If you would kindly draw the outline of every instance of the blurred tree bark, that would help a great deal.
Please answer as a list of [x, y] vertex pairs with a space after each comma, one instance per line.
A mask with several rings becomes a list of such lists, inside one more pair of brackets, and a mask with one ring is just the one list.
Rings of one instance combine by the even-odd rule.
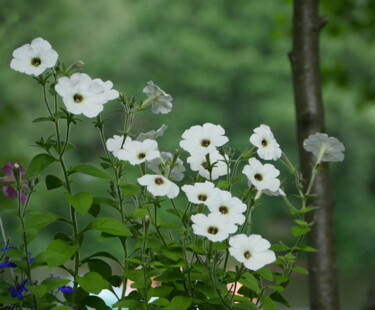
[[[327, 21], [319, 15], [319, 0], [294, 0], [293, 17], [293, 48], [289, 55], [292, 68], [297, 124], [297, 131], [300, 161], [301, 168], [305, 179], [309, 179], [311, 175], [311, 168], [315, 161], [312, 153], [305, 152], [302, 146], [303, 140], [313, 133], [325, 131], [323, 102], [320, 81], [319, 40], [320, 32]], [[318, 196], [309, 199], [309, 205], [321, 207], [316, 211], [309, 213], [309, 221], [316, 220], [312, 230], [309, 234], [309, 245], [319, 250], [309, 256], [309, 263], [310, 305], [312, 310], [334, 310], [339, 309], [338, 291], [336, 274], [335, 243], [333, 219], [333, 209], [334, 205], [330, 187], [328, 165], [325, 163], [321, 165], [321, 170], [317, 176], [312, 193]]]

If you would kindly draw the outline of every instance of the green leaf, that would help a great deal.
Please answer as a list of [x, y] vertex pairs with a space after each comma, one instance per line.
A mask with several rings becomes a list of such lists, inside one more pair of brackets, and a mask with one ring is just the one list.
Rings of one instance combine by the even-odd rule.
[[269, 281], [273, 281], [273, 275], [271, 271], [269, 270], [267, 266], [257, 270], [256, 273], [258, 274], [265, 279]]
[[34, 211], [28, 215], [27, 216], [25, 221], [25, 225], [27, 230], [39, 230], [48, 225], [56, 221], [59, 217], [58, 215], [50, 212], [38, 212]]
[[304, 214], [314, 210], [319, 209], [319, 207], [306, 207], [299, 210], [293, 209], [290, 210], [292, 215], [300, 214]]
[[[23, 301], [19, 299], [14, 297], [9, 297], [1, 295], [0, 296], [0, 303], [1, 305], [8, 304], [18, 304], [22, 302]], [[13, 308], [8, 308], [11, 309]], [[71, 308], [70, 310], [72, 310]]]
[[25, 178], [29, 178], [34, 176], [38, 174], [52, 164], [55, 160], [53, 157], [47, 154], [37, 154], [31, 161], [26, 171]]
[[37, 286], [28, 286], [28, 290], [35, 295], [36, 298], [41, 298], [49, 292], [48, 287], [44, 285], [39, 285]]
[[309, 271], [307, 269], [300, 267], [294, 267], [292, 270], [296, 272], [298, 272], [304, 274], [309, 274]]
[[131, 299], [127, 298], [119, 301], [112, 305], [112, 308], [119, 307], [127, 308], [132, 309], [141, 309], [146, 308], [141, 306], [144, 305], [141, 301], [133, 299]]
[[169, 304], [169, 300], [164, 298], [159, 298], [155, 300], [150, 304], [152, 304], [158, 306], [168, 306]]
[[242, 277], [239, 282], [245, 286], [246, 287], [258, 293], [261, 291], [256, 278], [251, 274], [247, 272]]
[[279, 252], [280, 251], [285, 251], [289, 250], [289, 247], [287, 245], [281, 244], [272, 244], [271, 248], [269, 248], [273, 251]]
[[66, 285], [70, 282], [72, 282], [68, 279], [52, 278], [48, 278], [43, 281], [42, 282], [41, 284], [47, 287], [49, 291], [51, 291], [57, 289], [62, 286]]
[[99, 297], [95, 296], [88, 296], [83, 299], [83, 303], [87, 306], [94, 309], [101, 310], [111, 310], [111, 308], [107, 306], [103, 300]]
[[42, 122], [48, 121], [52, 121], [54, 120], [50, 117], [40, 117], [35, 119], [31, 122], [33, 123]]
[[48, 247], [46, 251], [41, 254], [40, 255], [40, 259], [48, 263], [48, 267], [53, 267], [57, 266], [62, 265], [68, 260], [70, 259], [73, 254], [77, 251], [77, 248], [74, 246], [69, 245], [69, 244], [62, 240], [53, 240]]
[[311, 252], [317, 252], [318, 250], [312, 247], [308, 246], [303, 246], [295, 248], [300, 251]]
[[270, 296], [271, 299], [286, 306], [287, 307], [291, 307], [290, 303], [279, 293], [277, 292], [273, 293]]
[[230, 183], [229, 182], [224, 180], [220, 180], [217, 184], [217, 187], [223, 189], [224, 187], [224, 189], [229, 187], [230, 185]]
[[94, 203], [93, 203], [90, 208], [89, 211], [89, 212], [93, 217], [97, 217], [100, 212], [100, 204]]
[[266, 310], [277, 310], [277, 308], [275, 304], [272, 299], [268, 296], [262, 295], [260, 298], [262, 305]]
[[104, 279], [108, 279], [111, 275], [112, 274], [112, 270], [109, 264], [108, 265], [105, 261], [98, 259], [93, 259], [88, 262], [88, 264], [89, 270], [92, 271], [99, 273]]
[[175, 296], [172, 300], [167, 309], [174, 310], [176, 309], [181, 310], [185, 310], [189, 308], [192, 302], [192, 299], [188, 297], [184, 296]]
[[46, 186], [48, 190], [51, 190], [60, 187], [63, 183], [59, 178], [53, 175], [47, 175], [45, 179]]
[[292, 232], [294, 236], [298, 236], [303, 235], [309, 232], [311, 229], [308, 227], [293, 226], [291, 229]]
[[56, 306], [50, 309], [51, 310], [72, 310], [72, 308], [68, 306]]
[[129, 217], [138, 218], [142, 218], [146, 216], [147, 214], [148, 216], [148, 211], [147, 209], [139, 208], [137, 209], [132, 211], [129, 215]]
[[73, 167], [71, 170], [75, 172], [78, 172], [95, 177], [101, 178], [104, 179], [111, 179], [111, 177], [109, 176], [104, 172], [100, 169], [94, 166], [90, 165], [89, 165], [84, 164]]
[[129, 236], [133, 235], [131, 233], [126, 226], [117, 220], [112, 218], [97, 218], [92, 221], [89, 227], [92, 229], [98, 230], [105, 233], [117, 236]]
[[149, 296], [160, 297], [165, 297], [169, 295], [173, 290], [173, 287], [167, 286], [165, 285], [149, 289]]
[[86, 291], [90, 293], [99, 294], [102, 290], [107, 288], [109, 287], [109, 283], [99, 274], [95, 272], [87, 272], [83, 277], [77, 276], [76, 279], [77, 283]]
[[75, 209], [83, 215], [87, 213], [91, 206], [93, 202], [93, 198], [91, 194], [86, 192], [81, 192], [74, 196], [69, 193], [65, 192], [64, 195], [65, 197], [74, 208]]
[[136, 195], [141, 192], [141, 190], [139, 186], [134, 184], [123, 184], [125, 185], [121, 185], [121, 188], [124, 196]]

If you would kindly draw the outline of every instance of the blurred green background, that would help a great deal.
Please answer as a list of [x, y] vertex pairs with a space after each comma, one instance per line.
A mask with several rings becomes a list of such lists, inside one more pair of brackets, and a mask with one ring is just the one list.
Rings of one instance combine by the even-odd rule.
[[[263, 123], [270, 125], [282, 148], [294, 162], [298, 162], [297, 154], [291, 72], [287, 55], [291, 48], [292, 1], [270, 0], [266, 1], [234, 0], [203, 1], [199, 0], [110, 0], [66, 0], [62, 1], [40, 0], [0, 0], [0, 163], [17, 160], [25, 166], [39, 150], [33, 146], [34, 140], [54, 134], [50, 124], [31, 122], [35, 118], [46, 115], [40, 89], [30, 77], [11, 70], [9, 64], [13, 50], [37, 37], [47, 39], [58, 53], [60, 60], [67, 64], [80, 60], [85, 61], [84, 71], [94, 78], [113, 81], [115, 89], [143, 100], [142, 90], [148, 80], [152, 80], [174, 98], [173, 112], [167, 115], [153, 115], [148, 111], [136, 120], [134, 131], [141, 132], [159, 128], [161, 124], [167, 124], [169, 129], [160, 141], [163, 150], [174, 151], [183, 131], [193, 125], [209, 122], [223, 125], [233, 147], [246, 148], [253, 129]], [[343, 0], [324, 4], [320, 9], [329, 21], [321, 36], [321, 56], [323, 92], [325, 104], [327, 133], [340, 139], [347, 146], [345, 162], [330, 165], [336, 205], [337, 252], [342, 304], [343, 309], [358, 309], [364, 300], [371, 275], [375, 273], [375, 160], [375, 71], [375, 40], [373, 34], [375, 22], [375, 7], [370, 0]], [[286, 208], [275, 198], [256, 210], [256, 228], [262, 234], [275, 241], [290, 235], [289, 229], [290, 223]], [[83, 119], [73, 131], [72, 136], [78, 151], [68, 158], [69, 164], [84, 162], [97, 163], [97, 157], [103, 155], [100, 140], [89, 119]], [[295, 309], [308, 306], [306, 276], [299, 276], [293, 281], [287, 292]], [[63, 207], [56, 202], [62, 193], [58, 191], [48, 192], [41, 183], [33, 200], [33, 208], [41, 210]], [[115, 111], [121, 107], [112, 101], [106, 105], [103, 118], [114, 119], [106, 127], [108, 138], [122, 127], [121, 116]], [[0, 203], [3, 208], [12, 208], [14, 203], [1, 196]], [[15, 222], [6, 216], [6, 227], [11, 230]], [[33, 245], [35, 249], [45, 249], [42, 241]], [[90, 188], [101, 187], [88, 182], [84, 185]]]

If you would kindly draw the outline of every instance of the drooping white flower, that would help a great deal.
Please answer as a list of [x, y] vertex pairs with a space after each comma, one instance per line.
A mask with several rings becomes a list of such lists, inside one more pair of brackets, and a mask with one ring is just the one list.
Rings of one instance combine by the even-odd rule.
[[324, 133], [315, 133], [304, 140], [303, 145], [304, 149], [309, 152], [313, 153], [315, 157], [319, 158], [320, 156], [321, 161], [332, 162], [339, 161], [343, 161], [345, 148], [343, 144], [335, 137], [330, 137]]
[[147, 174], [137, 179], [138, 183], [141, 185], [146, 186], [148, 191], [155, 196], [167, 196], [167, 197], [172, 199], [176, 197], [179, 193], [179, 187], [175, 184], [163, 176], [161, 175], [153, 175]]
[[103, 110], [103, 105], [110, 100], [115, 99], [119, 95], [117, 91], [111, 89], [112, 85], [111, 81], [104, 82], [99, 79], [92, 80], [86, 73], [75, 73], [70, 77], [60, 77], [55, 87], [56, 92], [61, 96], [68, 112], [78, 115], [82, 114], [90, 118], [95, 117]]
[[160, 153], [158, 149], [158, 143], [154, 140], [147, 139], [141, 142], [139, 141], [131, 141], [127, 142], [126, 148], [118, 151], [117, 156], [120, 160], [129, 161], [130, 165], [135, 165], [140, 164], [146, 161], [150, 161], [160, 156]]
[[227, 218], [222, 216], [218, 213], [210, 213], [209, 215], [197, 214], [190, 217], [193, 223], [192, 227], [195, 234], [207, 237], [210, 241], [214, 242], [218, 242], [227, 239], [229, 235], [237, 231], [237, 226], [233, 223], [228, 221]]
[[246, 211], [247, 207], [241, 200], [237, 198], [232, 196], [230, 192], [226, 191], [219, 190], [207, 203], [208, 209], [213, 213], [218, 213], [227, 218], [229, 222], [236, 224], [242, 225], [245, 221], [245, 217], [242, 213]]
[[229, 240], [229, 252], [236, 260], [245, 265], [245, 267], [251, 270], [257, 270], [275, 261], [276, 257], [275, 253], [269, 249], [271, 245], [268, 241], [260, 236], [255, 234], [248, 236], [244, 234], [237, 234], [239, 235], [232, 236]]
[[286, 196], [285, 192], [280, 188], [279, 189], [275, 191], [271, 191], [267, 189], [262, 191], [264, 192], [263, 193], [269, 196]]
[[164, 132], [169, 127], [163, 124], [160, 128], [155, 131], [156, 130], [152, 130], [150, 131], [145, 133], [141, 133], [137, 136], [136, 140], [141, 142], [147, 139], [150, 139], [155, 140], [159, 137], [163, 136]]
[[49, 42], [41, 38], [36, 38], [30, 44], [26, 44], [14, 50], [12, 56], [14, 57], [11, 61], [10, 66], [13, 70], [24, 73], [30, 75], [38, 76], [44, 72], [48, 68], [54, 67], [57, 61], [58, 57], [57, 51], [53, 50]]
[[191, 170], [196, 171], [202, 176], [207, 179], [210, 179], [210, 173], [208, 169], [207, 170], [208, 165], [206, 156], [209, 156], [210, 165], [214, 165], [211, 172], [211, 180], [215, 180], [221, 176], [227, 175], [228, 171], [228, 167], [225, 161], [227, 158], [220, 154], [217, 150], [214, 150], [209, 153], [205, 155], [199, 154], [201, 153], [193, 154], [187, 158], [187, 161], [190, 165]]
[[223, 145], [228, 142], [228, 139], [225, 135], [224, 137], [225, 131], [220, 125], [215, 125], [211, 123], [206, 123], [202, 126], [198, 126], [200, 125], [193, 126], [189, 129], [185, 130], [182, 136], [183, 140], [179, 142], [181, 147], [182, 148], [191, 154], [200, 154], [204, 155], [213, 151], [218, 147]]
[[171, 103], [173, 99], [172, 96], [166, 93], [151, 81], [149, 81], [147, 86], [143, 89], [143, 93], [145, 93], [148, 97], [147, 101], [152, 104], [152, 112], [156, 114], [165, 114], [169, 113], [172, 109], [172, 103]]
[[219, 190], [220, 189], [216, 188], [214, 184], [208, 181], [207, 181], [203, 183], [198, 182], [193, 185], [185, 185], [180, 188], [185, 192], [185, 193], [189, 201], [196, 204], [207, 204], [209, 201], [211, 199], [216, 195]]
[[253, 145], [257, 147], [257, 153], [260, 158], [266, 160], [276, 160], [280, 158], [282, 153], [279, 145], [275, 139], [273, 134], [269, 126], [262, 124], [260, 126], [254, 129], [254, 134], [250, 136], [250, 141]]
[[156, 158], [146, 163], [146, 167], [156, 173], [162, 174], [173, 180], [177, 181], [181, 181], [184, 177], [185, 168], [181, 159], [177, 158], [174, 163], [172, 168], [173, 154], [168, 152], [161, 152], [161, 158]]
[[108, 151], [112, 152], [115, 157], [118, 157], [118, 152], [124, 148], [126, 144], [127, 143], [131, 141], [131, 138], [127, 136], [126, 139], [124, 136], [114, 135], [113, 138], [109, 138], [106, 142], [106, 146], [108, 150]]
[[276, 178], [281, 173], [272, 164], [268, 164], [262, 165], [261, 162], [254, 158], [249, 158], [249, 164], [244, 167], [242, 172], [246, 175], [250, 183], [255, 186], [258, 191], [266, 190], [267, 189], [273, 192], [277, 191], [280, 186], [280, 181]]

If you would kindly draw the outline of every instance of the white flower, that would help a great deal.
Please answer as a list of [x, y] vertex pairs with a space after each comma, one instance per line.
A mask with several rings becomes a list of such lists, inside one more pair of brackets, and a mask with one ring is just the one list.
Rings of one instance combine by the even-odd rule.
[[153, 175], [147, 174], [137, 179], [138, 183], [144, 186], [146, 186], [148, 191], [155, 196], [166, 196], [171, 199], [175, 198], [179, 193], [179, 187], [175, 184], [163, 176], [161, 175]]
[[198, 182], [193, 185], [185, 185], [180, 188], [185, 192], [189, 201], [196, 204], [207, 204], [209, 201], [211, 199], [216, 195], [219, 190], [217, 187], [216, 189], [213, 183], [207, 181], [204, 183], [200, 183]]
[[184, 177], [185, 168], [181, 159], [177, 158], [171, 169], [171, 166], [173, 158], [173, 154], [168, 152], [161, 152], [161, 158], [156, 158], [148, 162], [146, 162], [146, 167], [156, 173], [161, 173], [167, 176], [172, 180], [181, 181]]
[[198, 214], [191, 216], [191, 219], [194, 224], [192, 226], [195, 234], [207, 237], [211, 241], [215, 242], [222, 241], [228, 238], [229, 234], [231, 234], [237, 231], [237, 226], [229, 221], [218, 213], [211, 213], [207, 216], [203, 214]]
[[57, 61], [58, 57], [57, 51], [53, 50], [49, 42], [41, 38], [36, 38], [30, 44], [26, 44], [14, 50], [12, 56], [14, 57], [11, 61], [10, 66], [13, 70], [21, 72], [30, 75], [38, 76], [44, 72], [48, 68], [54, 67]]
[[271, 245], [268, 241], [260, 236], [255, 234], [248, 236], [244, 234], [240, 234], [234, 236], [229, 239], [229, 251], [232, 256], [238, 261], [244, 264], [247, 269], [253, 270], [257, 270], [275, 261], [276, 259], [275, 253], [269, 249]]
[[266, 195], [271, 196], [286, 196], [285, 192], [280, 188], [279, 189], [275, 191], [271, 191], [267, 189], [263, 191]]
[[160, 156], [160, 153], [158, 149], [158, 143], [154, 140], [147, 139], [142, 142], [138, 141], [127, 141], [126, 148], [118, 151], [117, 156], [120, 160], [128, 161], [132, 165], [136, 165], [142, 163], [146, 161], [150, 161]]
[[187, 151], [191, 154], [199, 154], [204, 155], [213, 151], [218, 147], [223, 145], [228, 142], [228, 138], [225, 135], [224, 137], [225, 131], [220, 125], [215, 125], [210, 123], [206, 123], [202, 126], [196, 125], [185, 131], [182, 136], [183, 139], [180, 143], [181, 148]]
[[124, 136], [114, 135], [113, 138], [109, 138], [106, 142], [106, 146], [108, 150], [108, 151], [112, 152], [115, 157], [118, 157], [118, 152], [124, 148], [126, 143], [131, 141], [131, 138], [127, 136], [125, 140]]
[[343, 161], [345, 148], [343, 144], [336, 138], [330, 137], [326, 134], [322, 133], [317, 133], [311, 136], [304, 140], [303, 145], [304, 149], [309, 152], [312, 152], [316, 157], [322, 161], [330, 162], [339, 161]]
[[210, 165], [214, 165], [211, 172], [211, 180], [215, 180], [221, 176], [225, 175], [229, 172], [228, 167], [225, 161], [227, 158], [222, 155], [216, 150], [215, 150], [205, 155], [199, 154], [193, 154], [187, 158], [187, 161], [190, 165], [191, 170], [196, 171], [202, 176], [207, 179], [210, 179], [210, 174], [207, 168], [207, 160], [206, 156], [209, 156]]
[[109, 102], [107, 101], [113, 100], [119, 97], [119, 93], [117, 90], [111, 89], [113, 88], [113, 84], [111, 81], [107, 81], [105, 82], [98, 78], [97, 78], [93, 80], [93, 86], [91, 87], [98, 87], [98, 90], [102, 91], [101, 95], [103, 102], [104, 103]]
[[282, 152], [278, 143], [277, 143], [269, 126], [263, 124], [258, 127], [254, 129], [254, 134], [250, 136], [250, 141], [253, 145], [257, 147], [257, 153], [260, 158], [266, 160], [278, 160], [281, 156]]
[[273, 192], [277, 191], [280, 186], [280, 181], [276, 178], [280, 173], [272, 164], [268, 164], [262, 165], [261, 162], [254, 158], [249, 158], [249, 164], [244, 167], [242, 172], [246, 175], [250, 183], [255, 186], [255, 188], [260, 191], [268, 189]]
[[165, 114], [169, 113], [172, 109], [172, 103], [171, 103], [173, 99], [171, 95], [167, 94], [151, 81], [149, 81], [147, 86], [143, 89], [143, 93], [145, 93], [148, 97], [148, 99], [143, 103], [145, 107], [148, 103], [152, 103], [152, 112], [156, 114], [161, 113], [161, 114]]
[[219, 190], [215, 196], [207, 202], [207, 206], [209, 210], [213, 213], [218, 213], [227, 218], [229, 222], [236, 224], [242, 225], [245, 221], [245, 217], [242, 213], [246, 211], [247, 207], [241, 200], [237, 198], [232, 196], [230, 192], [226, 191]]
[[76, 115], [83, 114], [89, 118], [96, 117], [103, 109], [103, 105], [110, 100], [117, 98], [119, 94], [116, 90], [111, 90], [112, 82], [109, 81], [105, 82], [99, 79], [92, 80], [87, 74], [81, 73], [74, 73], [70, 78], [66, 77], [60, 77], [55, 87], [56, 92], [61, 96], [66, 107], [69, 112]]
[[141, 133], [137, 136], [136, 140], [141, 142], [147, 139], [157, 140], [155, 139], [164, 135], [165, 130], [169, 127], [163, 124], [160, 128], [155, 131], [156, 130], [152, 130], [150, 131], [145, 133]]

